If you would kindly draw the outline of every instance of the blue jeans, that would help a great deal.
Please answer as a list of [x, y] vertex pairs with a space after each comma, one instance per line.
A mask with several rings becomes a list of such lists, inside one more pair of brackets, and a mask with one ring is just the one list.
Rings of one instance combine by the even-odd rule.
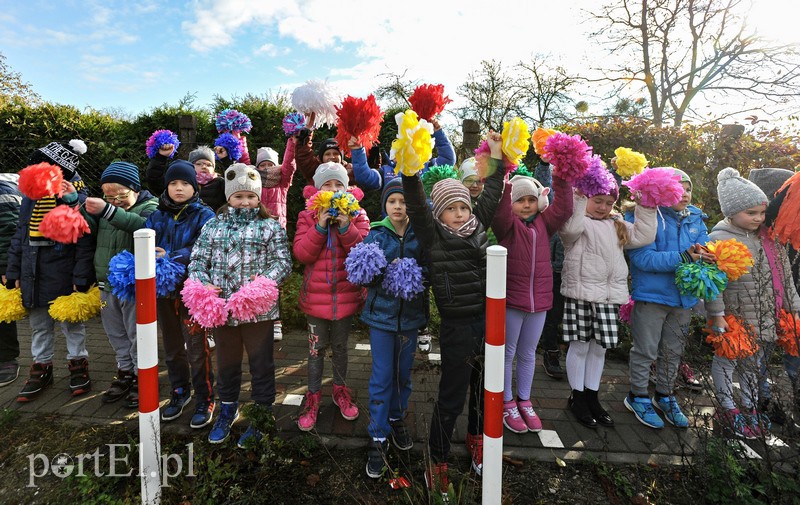
[[[759, 366], [759, 400], [766, 401], [772, 398], [771, 386], [767, 379], [769, 377], [768, 362], [774, 351], [776, 343], [761, 343], [762, 351]], [[797, 388], [798, 373], [800, 366], [800, 357], [795, 357], [784, 352], [784, 357], [783, 362], [784, 368], [792, 384], [793, 388]]]
[[408, 401], [412, 391], [411, 371], [415, 354], [418, 329], [396, 333], [390, 332], [370, 327], [370, 339], [372, 359], [372, 370], [369, 383], [369, 404], [370, 422], [368, 428], [369, 435], [374, 439], [386, 439], [391, 432], [390, 420], [402, 419], [408, 407]]

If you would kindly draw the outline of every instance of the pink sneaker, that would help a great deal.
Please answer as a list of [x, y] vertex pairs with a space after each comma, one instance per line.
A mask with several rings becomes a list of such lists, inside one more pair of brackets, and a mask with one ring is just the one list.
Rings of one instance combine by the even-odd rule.
[[517, 433], [526, 433], [528, 430], [528, 426], [521, 416], [517, 404], [514, 400], [504, 402], [503, 423], [510, 431]]
[[534, 410], [529, 399], [524, 401], [519, 401], [517, 405], [521, 415], [529, 431], [536, 433], [542, 431], [542, 422]]
[[316, 393], [307, 392], [305, 396], [305, 403], [303, 412], [297, 422], [299, 429], [303, 431], [310, 431], [315, 427], [318, 413], [321, 396], [321, 391], [314, 392]]
[[334, 402], [340, 409], [342, 416], [347, 420], [354, 420], [358, 417], [359, 413], [358, 407], [352, 402], [351, 393], [347, 387], [342, 385], [333, 385], [333, 398]]

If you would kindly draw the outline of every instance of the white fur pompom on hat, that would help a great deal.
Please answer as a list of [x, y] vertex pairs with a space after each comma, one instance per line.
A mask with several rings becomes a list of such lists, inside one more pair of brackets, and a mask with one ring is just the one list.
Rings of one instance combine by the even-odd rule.
[[754, 183], [741, 177], [738, 171], [733, 168], [729, 167], [720, 171], [717, 177], [718, 182], [717, 189], [721, 210], [726, 217], [730, 217], [744, 210], [760, 205], [765, 205], [769, 202], [766, 194]]
[[84, 141], [77, 139], [73, 139], [69, 141], [69, 146], [71, 147], [72, 151], [80, 155], [84, 155], [87, 151], [87, 147]]

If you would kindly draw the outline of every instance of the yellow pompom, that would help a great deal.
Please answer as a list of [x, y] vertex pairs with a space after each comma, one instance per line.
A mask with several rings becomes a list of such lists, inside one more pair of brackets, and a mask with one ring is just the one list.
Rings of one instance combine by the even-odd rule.
[[0, 322], [8, 323], [16, 321], [23, 318], [27, 315], [27, 310], [23, 305], [21, 291], [19, 288], [9, 289], [4, 286], [0, 285]]
[[541, 127], [535, 130], [532, 135], [532, 141], [534, 145], [534, 149], [537, 155], [541, 156], [544, 152], [544, 147], [548, 138], [552, 135], [557, 132], [557, 130], [541, 128]]
[[614, 152], [616, 159], [616, 170], [618, 175], [623, 178], [628, 178], [633, 176], [642, 172], [649, 162], [644, 155], [630, 149], [623, 147], [619, 147]]
[[93, 286], [89, 291], [85, 293], [75, 292], [69, 295], [61, 296], [55, 299], [51, 304], [49, 310], [50, 315], [54, 320], [74, 323], [83, 322], [99, 315], [101, 304], [100, 290], [97, 286]]
[[433, 126], [425, 120], [419, 120], [416, 113], [412, 110], [408, 110], [404, 113], [400, 113], [395, 116], [398, 127], [397, 139], [392, 142], [390, 157], [396, 161], [395, 173], [401, 172], [405, 175], [410, 176], [415, 174], [421, 170], [426, 162], [431, 158], [434, 141], [432, 135]]
[[706, 246], [716, 257], [716, 261], [717, 267], [727, 275], [729, 281], [735, 281], [748, 272], [749, 267], [753, 266], [754, 262], [750, 251], [747, 246], [735, 239], [731, 239], [709, 242]]
[[509, 122], [505, 122], [501, 136], [502, 140], [502, 150], [505, 155], [512, 164], [518, 165], [520, 160], [527, 152], [530, 146], [529, 137], [530, 136], [527, 124], [519, 117], [515, 117]]
[[333, 196], [334, 192], [330, 191], [319, 191], [311, 196], [307, 202], [307, 210], [316, 212], [320, 212], [329, 209], [331, 206], [331, 200]]

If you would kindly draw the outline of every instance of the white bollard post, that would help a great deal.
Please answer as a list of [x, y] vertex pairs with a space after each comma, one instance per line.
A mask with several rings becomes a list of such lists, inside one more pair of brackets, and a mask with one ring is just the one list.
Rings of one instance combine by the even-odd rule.
[[487, 251], [486, 310], [486, 333], [484, 379], [484, 427], [483, 436], [484, 444], [482, 478], [482, 504], [487, 505], [501, 504], [502, 494], [502, 473], [503, 425], [502, 421], [504, 380], [506, 282], [507, 249], [501, 246], [490, 246]]
[[136, 281], [136, 306], [139, 406], [139, 464], [141, 484], [141, 504], [156, 505], [160, 503], [161, 466], [160, 453], [160, 429], [158, 381], [158, 351], [156, 313], [155, 246], [155, 231], [151, 229], [142, 229], [134, 232], [135, 277]]

